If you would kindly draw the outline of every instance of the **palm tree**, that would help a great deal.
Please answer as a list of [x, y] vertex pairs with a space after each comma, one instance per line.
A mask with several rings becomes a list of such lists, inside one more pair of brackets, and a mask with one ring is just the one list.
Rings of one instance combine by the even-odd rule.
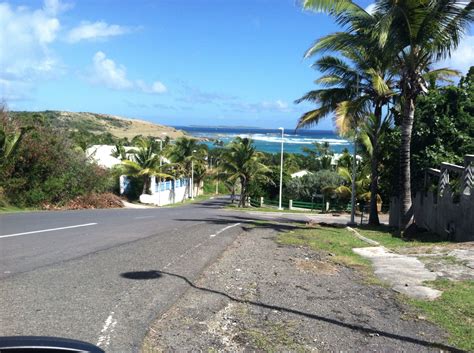
[[8, 123], [8, 116], [6, 111], [3, 105], [0, 109], [0, 166], [4, 165], [14, 154], [20, 146], [20, 143], [25, 134], [30, 128], [26, 127], [11, 129], [7, 129]]
[[[412, 217], [411, 202], [410, 158], [410, 147], [416, 98], [427, 91], [427, 83], [435, 77], [441, 78], [458, 73], [454, 70], [446, 69], [430, 70], [433, 63], [449, 56], [456, 47], [474, 17], [474, 2], [461, 0], [434, 0], [430, 1], [420, 0], [378, 0], [375, 4], [375, 12], [371, 15], [350, 0], [304, 0], [304, 8], [327, 12], [336, 18], [337, 23], [345, 26], [345, 30], [325, 37], [311, 49], [317, 51], [322, 47], [334, 50], [342, 50], [358, 45], [370, 49], [371, 57], [381, 56], [390, 60], [393, 69], [398, 72], [397, 86], [400, 91], [402, 137], [400, 151], [400, 190], [401, 200], [399, 229], [403, 230], [410, 224]], [[363, 33], [370, 33], [370, 40], [367, 41], [367, 36]], [[373, 46], [375, 40], [378, 47]]]
[[397, 1], [391, 0], [381, 0], [376, 3], [375, 11], [381, 14], [380, 20], [375, 29], [381, 47], [388, 49], [394, 54], [394, 66], [400, 73], [399, 81], [401, 105], [400, 187], [400, 219], [399, 228], [404, 231], [411, 222], [413, 213], [412, 206], [410, 155], [410, 149], [416, 102], [418, 96], [427, 92], [429, 81], [434, 75], [440, 77], [459, 74], [454, 70], [444, 68], [430, 71], [432, 64], [439, 60], [450, 56], [452, 51], [458, 46], [463, 35], [474, 18], [474, 2], [461, 0], [440, 0], [434, 1], [412, 0]]
[[163, 173], [161, 172], [164, 167], [160, 167], [160, 156], [158, 147], [155, 141], [149, 139], [141, 138], [136, 141], [137, 148], [129, 151], [131, 155], [131, 159], [125, 159], [121, 162], [126, 175], [142, 177], [143, 179], [143, 187], [142, 194], [144, 194], [148, 191], [150, 183], [150, 176], [157, 176], [161, 178], [171, 178], [171, 175]]
[[241, 192], [239, 204], [239, 207], [246, 207], [246, 201], [249, 195], [249, 187], [252, 181], [259, 180], [271, 182], [270, 178], [266, 175], [270, 172], [270, 169], [259, 161], [262, 157], [261, 153], [256, 151], [251, 139], [238, 137], [227, 146], [225, 152], [223, 153], [219, 168], [222, 173], [222, 176], [225, 176], [228, 181], [240, 181]]
[[[298, 128], [314, 125], [330, 113], [335, 113], [335, 122], [341, 135], [357, 137], [358, 131], [363, 127], [372, 147], [371, 162], [371, 194], [369, 224], [378, 225], [379, 221], [377, 209], [379, 153], [379, 142], [382, 126], [386, 126], [390, 115], [383, 116], [383, 109], [389, 102], [394, 94], [394, 75], [389, 69], [388, 61], [382, 54], [375, 57], [361, 43], [367, 45], [374, 45], [366, 32], [352, 35], [353, 39], [352, 46], [343, 47], [338, 50], [339, 57], [327, 55], [319, 58], [313, 66], [324, 74], [315, 82], [321, 84], [323, 88], [311, 91], [295, 102], [306, 100], [318, 103], [318, 108], [304, 114], [298, 121]], [[333, 44], [324, 38], [309, 49], [306, 55], [312, 56], [322, 51], [331, 50]], [[347, 37], [347, 33], [342, 33], [329, 36], [338, 42], [343, 37]]]
[[[207, 149], [206, 145], [199, 143], [199, 141], [192, 138], [182, 137], [177, 139], [173, 145], [169, 145], [167, 149], [167, 155], [173, 163], [180, 164], [186, 176], [191, 177], [191, 171], [193, 163], [196, 170], [201, 169], [201, 165], [205, 166], [204, 165], [207, 154]], [[194, 184], [192, 187], [194, 188]]]

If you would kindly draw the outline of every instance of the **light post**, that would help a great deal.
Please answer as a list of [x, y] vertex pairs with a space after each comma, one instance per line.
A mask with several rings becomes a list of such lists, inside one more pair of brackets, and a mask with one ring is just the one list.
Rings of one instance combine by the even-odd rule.
[[279, 205], [278, 209], [281, 210], [283, 210], [282, 205], [282, 188], [283, 168], [283, 160], [284, 140], [284, 129], [285, 128], [281, 127], [278, 129], [281, 130], [281, 162], [280, 175], [279, 194]]
[[191, 161], [191, 165], [192, 169], [191, 174], [191, 199], [194, 200], [194, 158], [194, 153], [197, 151], [195, 150], [192, 151]]

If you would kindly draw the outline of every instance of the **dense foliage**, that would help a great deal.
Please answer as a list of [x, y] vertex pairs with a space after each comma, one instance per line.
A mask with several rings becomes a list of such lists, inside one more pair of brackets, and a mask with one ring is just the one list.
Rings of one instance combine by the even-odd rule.
[[[40, 122], [31, 122], [12, 156], [1, 166], [1, 175], [0, 186], [3, 197], [11, 204], [22, 207], [33, 207], [48, 204], [62, 204], [78, 196], [94, 192], [103, 192], [113, 189], [113, 181], [109, 172], [88, 160], [84, 153], [79, 153], [71, 140], [59, 133], [52, 127], [46, 126]], [[4, 131], [19, 130], [25, 127], [20, 127], [17, 121], [12, 121], [5, 112], [0, 122], [0, 130]]]

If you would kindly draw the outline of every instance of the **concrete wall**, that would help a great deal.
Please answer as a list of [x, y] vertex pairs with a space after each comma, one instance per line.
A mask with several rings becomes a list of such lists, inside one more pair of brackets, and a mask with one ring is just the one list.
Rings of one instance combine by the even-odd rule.
[[189, 186], [188, 188], [189, 183], [188, 179], [178, 180], [175, 182], [158, 183], [154, 177], [152, 177], [151, 184], [150, 188], [153, 194], [144, 194], [140, 195], [140, 202], [147, 204], [153, 204], [159, 206], [182, 202], [188, 198]]

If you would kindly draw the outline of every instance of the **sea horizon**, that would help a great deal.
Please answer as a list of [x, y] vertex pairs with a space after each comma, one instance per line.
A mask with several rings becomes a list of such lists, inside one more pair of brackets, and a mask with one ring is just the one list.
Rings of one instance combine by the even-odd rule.
[[[215, 148], [214, 141], [219, 140], [225, 144], [237, 137], [248, 138], [252, 139], [257, 150], [269, 153], [279, 153], [281, 149], [281, 130], [256, 127], [215, 126], [205, 126], [201, 125], [185, 126], [179, 125], [171, 127], [182, 130], [193, 136], [210, 140], [205, 142], [209, 148]], [[298, 153], [303, 154], [303, 147], [311, 147], [315, 142], [322, 143], [327, 142], [334, 153], [342, 153], [344, 149], [352, 150], [352, 142], [342, 138], [333, 130], [323, 130], [301, 129], [284, 129], [284, 151], [288, 153]]]

